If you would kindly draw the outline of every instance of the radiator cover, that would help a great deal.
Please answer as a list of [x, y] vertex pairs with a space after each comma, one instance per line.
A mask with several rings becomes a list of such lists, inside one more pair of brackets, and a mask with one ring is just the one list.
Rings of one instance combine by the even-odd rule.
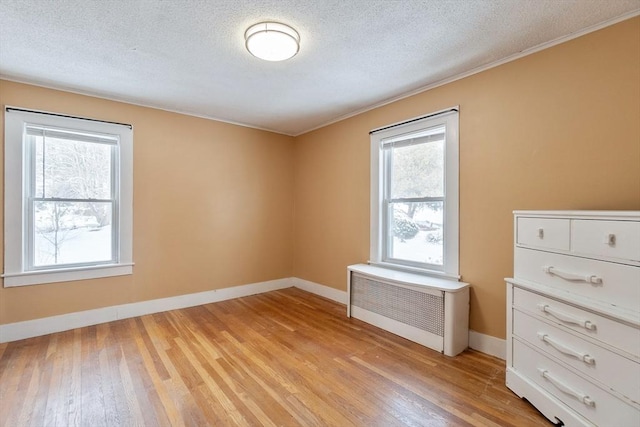
[[469, 299], [468, 284], [381, 268], [360, 264], [348, 267], [348, 316], [359, 319], [450, 356], [454, 356], [464, 350], [468, 344], [468, 317]]
[[444, 336], [444, 296], [441, 291], [438, 296], [413, 289], [386, 283], [376, 279], [360, 275], [356, 273], [352, 277], [351, 287], [352, 305], [394, 320], [440, 336]]

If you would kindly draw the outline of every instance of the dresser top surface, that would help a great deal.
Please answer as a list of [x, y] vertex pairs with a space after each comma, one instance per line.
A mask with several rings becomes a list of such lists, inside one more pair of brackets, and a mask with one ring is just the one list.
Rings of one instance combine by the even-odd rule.
[[538, 217], [546, 217], [567, 218], [578, 219], [582, 218], [595, 219], [632, 220], [640, 220], [640, 211], [636, 210], [620, 210], [618, 211], [610, 210], [532, 210], [516, 210], [512, 212], [515, 216]]

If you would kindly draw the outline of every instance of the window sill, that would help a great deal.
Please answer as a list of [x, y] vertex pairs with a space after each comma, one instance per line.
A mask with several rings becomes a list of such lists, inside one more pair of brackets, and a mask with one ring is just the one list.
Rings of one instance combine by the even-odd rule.
[[386, 262], [378, 261], [368, 261], [368, 264], [374, 266], [394, 270], [428, 276], [451, 280], [458, 281], [460, 280], [461, 276], [448, 274], [442, 271], [425, 269]]
[[432, 291], [436, 291], [454, 293], [467, 289], [470, 284], [444, 277], [437, 277], [389, 268], [388, 268], [377, 263], [374, 265], [361, 264], [348, 266], [349, 271], [356, 271], [361, 274], [380, 280], [387, 280], [391, 282], [418, 288], [428, 288]]
[[123, 263], [121, 264], [111, 264], [94, 266], [71, 268], [48, 270], [43, 270], [15, 273], [6, 273], [1, 276], [4, 278], [4, 288], [12, 287], [33, 285], [51, 283], [73, 281], [126, 275], [133, 274], [133, 263]]

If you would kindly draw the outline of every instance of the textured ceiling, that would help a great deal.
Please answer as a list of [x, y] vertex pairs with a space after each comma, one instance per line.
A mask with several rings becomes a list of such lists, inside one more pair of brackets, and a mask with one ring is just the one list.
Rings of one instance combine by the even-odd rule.
[[[114, 99], [296, 135], [389, 100], [451, 78], [602, 23], [638, 14], [640, 0], [304, 0], [101, 0], [0, 0], [0, 77]], [[243, 34], [247, 26], [267, 19], [292, 25], [301, 35], [301, 52], [288, 62], [272, 63], [258, 60], [245, 50]]]

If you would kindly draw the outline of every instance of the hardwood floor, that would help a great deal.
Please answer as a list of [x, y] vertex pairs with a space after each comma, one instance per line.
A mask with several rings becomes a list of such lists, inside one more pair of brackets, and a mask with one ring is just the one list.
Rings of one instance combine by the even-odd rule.
[[534, 408], [504, 387], [504, 361], [470, 350], [453, 359], [346, 316], [346, 307], [294, 288], [288, 289], [202, 306], [118, 321], [0, 345], [0, 425], [9, 426], [220, 426], [439, 426], [443, 425], [506, 426], [550, 425]]

